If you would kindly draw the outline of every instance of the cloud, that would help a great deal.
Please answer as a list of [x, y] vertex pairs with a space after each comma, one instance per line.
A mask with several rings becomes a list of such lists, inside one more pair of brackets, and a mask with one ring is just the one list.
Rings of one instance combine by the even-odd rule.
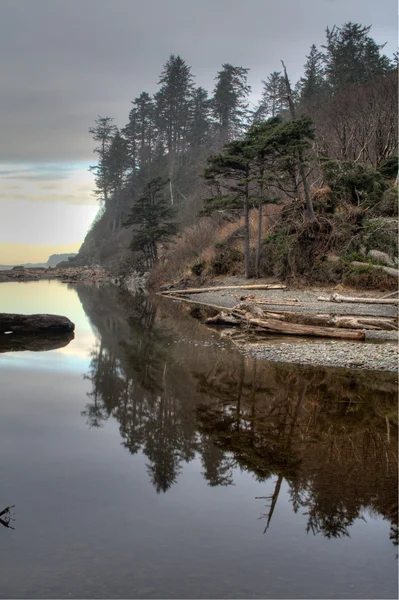
[[93, 144], [88, 131], [98, 114], [114, 116], [118, 125], [124, 125], [127, 119], [131, 100], [144, 89], [154, 93], [162, 67], [170, 53], [179, 53], [192, 67], [197, 84], [212, 90], [216, 73], [222, 63], [229, 62], [251, 68], [250, 80], [255, 96], [260, 93], [261, 82], [271, 71], [280, 69], [280, 58], [285, 60], [293, 81], [300, 76], [310, 44], [323, 44], [325, 27], [351, 20], [373, 25], [380, 43], [388, 41], [386, 52], [390, 54], [396, 50], [396, 0], [384, 0], [384, 10], [373, 0], [353, 0], [332, 2], [285, 0], [274, 2], [263, 0], [247, 0], [244, 10], [242, 0], [167, 0], [90, 0], [66, 2], [62, 0], [2, 0], [0, 28], [0, 65], [2, 74], [0, 128], [0, 155], [8, 161], [66, 162], [77, 160], [91, 161]]
[[31, 202], [49, 203], [60, 202], [68, 204], [81, 205], [98, 204], [92, 193], [94, 187], [93, 174], [88, 171], [88, 164], [58, 164], [12, 165], [7, 169], [4, 165], [0, 167], [0, 203], [24, 200]]

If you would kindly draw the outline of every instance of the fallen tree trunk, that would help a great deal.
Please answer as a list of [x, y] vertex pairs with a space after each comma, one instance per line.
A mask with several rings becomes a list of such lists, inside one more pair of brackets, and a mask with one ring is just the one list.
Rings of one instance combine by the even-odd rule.
[[168, 296], [178, 294], [195, 294], [218, 291], [238, 289], [249, 290], [259, 290], [282, 289], [286, 289], [286, 286], [281, 284], [257, 284], [255, 285], [248, 285], [226, 286], [219, 286], [204, 288], [191, 288], [175, 290], [170, 290], [159, 292], [163, 295]]
[[48, 314], [36, 314], [28, 315], [20, 314], [0, 313], [0, 335], [10, 331], [16, 333], [35, 333], [70, 332], [74, 331], [75, 325], [67, 317]]
[[248, 323], [266, 330], [273, 333], [280, 333], [290, 335], [310, 336], [336, 338], [344, 339], [361, 340], [365, 339], [365, 333], [361, 331], [347, 330], [342, 330], [331, 328], [289, 323], [283, 321], [271, 319], [266, 320], [254, 319], [249, 319]]
[[343, 296], [336, 293], [329, 296], [330, 297], [325, 297], [321, 296], [316, 299], [319, 301], [335, 302], [358, 303], [377, 304], [394, 305], [398, 305], [398, 299], [382, 298], [366, 298]]

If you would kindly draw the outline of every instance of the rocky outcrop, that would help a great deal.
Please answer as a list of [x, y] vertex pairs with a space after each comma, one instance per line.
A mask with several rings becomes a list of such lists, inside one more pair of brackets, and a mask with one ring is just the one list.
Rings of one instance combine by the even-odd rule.
[[45, 333], [47, 334], [65, 332], [73, 332], [75, 328], [74, 323], [64, 316], [48, 314], [36, 314], [26, 315], [22, 314], [0, 313], [0, 336], [8, 332], [29, 334], [36, 333]]

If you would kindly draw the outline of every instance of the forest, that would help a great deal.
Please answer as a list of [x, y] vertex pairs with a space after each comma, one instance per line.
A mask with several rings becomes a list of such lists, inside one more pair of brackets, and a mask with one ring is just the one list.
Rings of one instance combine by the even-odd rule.
[[311, 44], [301, 79], [293, 84], [283, 60], [280, 69], [264, 76], [262, 97], [256, 106], [250, 102], [249, 68], [225, 63], [216, 74], [212, 92], [196, 86], [193, 73], [182, 57], [171, 53], [161, 72], [156, 93], [152, 96], [143, 90], [132, 102], [125, 126], [118, 128], [111, 116], [98, 116], [90, 129], [95, 145], [96, 164], [92, 168], [100, 210], [73, 264], [100, 263], [121, 276], [133, 268], [141, 273], [150, 271], [153, 282], [177, 281], [186, 276], [202, 277], [240, 273], [248, 278], [274, 275], [281, 278], [304, 277], [308, 279], [372, 287], [397, 285], [397, 278], [375, 266], [394, 264], [397, 248], [397, 97], [398, 55], [389, 59], [371, 36], [371, 26], [350, 22], [327, 29], [325, 43], [320, 49]]

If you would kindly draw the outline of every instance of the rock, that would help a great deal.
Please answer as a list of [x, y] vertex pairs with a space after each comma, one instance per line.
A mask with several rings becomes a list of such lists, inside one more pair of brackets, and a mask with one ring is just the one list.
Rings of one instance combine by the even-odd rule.
[[11, 331], [15, 333], [46, 333], [74, 332], [75, 327], [74, 323], [67, 318], [68, 317], [48, 314], [35, 314], [29, 315], [5, 313], [0, 313], [0, 336], [6, 332]]
[[395, 263], [393, 259], [386, 253], [378, 250], [373, 249], [368, 252], [367, 256], [372, 259], [376, 260], [390, 267], [394, 267]]

